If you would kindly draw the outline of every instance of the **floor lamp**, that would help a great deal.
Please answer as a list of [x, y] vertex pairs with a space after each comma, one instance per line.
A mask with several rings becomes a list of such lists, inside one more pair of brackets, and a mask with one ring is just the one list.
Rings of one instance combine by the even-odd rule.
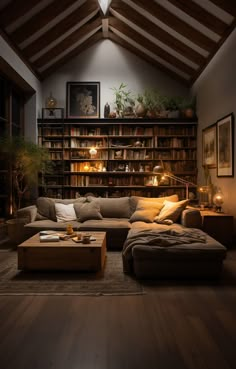
[[193, 186], [196, 187], [196, 184], [193, 183], [182, 178], [176, 176], [169, 172], [166, 172], [162, 166], [155, 166], [153, 170], [154, 175], [157, 177], [159, 177], [159, 181], [157, 180], [156, 182], [158, 186], [160, 182], [160, 181], [166, 177], [167, 177], [176, 181], [184, 185], [185, 185], [186, 191], [186, 199], [190, 198], [189, 197], [189, 186]]

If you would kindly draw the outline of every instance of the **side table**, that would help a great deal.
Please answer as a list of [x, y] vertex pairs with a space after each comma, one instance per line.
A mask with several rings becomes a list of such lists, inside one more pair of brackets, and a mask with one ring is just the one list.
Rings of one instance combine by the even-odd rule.
[[199, 209], [202, 217], [202, 221], [203, 231], [204, 231], [221, 243], [225, 246], [231, 247], [233, 240], [234, 218], [233, 216], [222, 212], [223, 213], [219, 213], [209, 210], [203, 210]]

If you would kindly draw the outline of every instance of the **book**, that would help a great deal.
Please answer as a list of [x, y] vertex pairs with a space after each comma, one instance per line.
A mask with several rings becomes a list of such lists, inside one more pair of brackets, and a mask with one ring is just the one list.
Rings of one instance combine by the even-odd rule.
[[51, 234], [48, 235], [46, 234], [47, 235], [43, 234], [45, 235], [40, 235], [40, 242], [58, 242], [60, 238], [58, 237], [60, 236], [53, 234], [55, 235]]

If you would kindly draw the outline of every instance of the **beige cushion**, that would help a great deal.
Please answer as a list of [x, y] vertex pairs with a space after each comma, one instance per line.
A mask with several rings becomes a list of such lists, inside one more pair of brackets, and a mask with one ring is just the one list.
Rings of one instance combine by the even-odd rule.
[[99, 220], [103, 219], [103, 218], [100, 211], [100, 205], [98, 201], [94, 200], [94, 201], [82, 203], [78, 203], [74, 204], [74, 207], [76, 215], [79, 221], [83, 222], [87, 220]]
[[129, 218], [131, 214], [130, 207], [130, 202], [129, 197], [111, 198], [96, 198], [89, 196], [87, 201], [93, 201], [95, 200], [99, 202], [100, 206], [101, 213], [104, 218]]
[[187, 205], [189, 200], [184, 200], [176, 202], [173, 202], [165, 200], [163, 204], [164, 205], [159, 214], [155, 219], [155, 221], [162, 221], [168, 219], [173, 220], [171, 221], [176, 222], [179, 218], [180, 217], [182, 212], [185, 208]]
[[137, 205], [137, 204], [139, 200], [149, 201], [153, 202], [154, 201], [160, 203], [164, 203], [165, 199], [166, 200], [174, 202], [177, 202], [179, 199], [177, 194], [172, 195], [164, 197], [152, 198], [147, 197], [131, 196], [130, 199], [130, 206], [132, 214], [136, 209]]
[[69, 204], [55, 203], [55, 207], [57, 222], [72, 221], [77, 219], [73, 204]]
[[148, 223], [152, 223], [157, 215], [159, 214], [163, 206], [164, 205], [160, 202], [156, 201], [151, 201], [139, 200], [137, 205], [136, 210], [132, 215], [130, 219], [130, 222], [142, 221]]

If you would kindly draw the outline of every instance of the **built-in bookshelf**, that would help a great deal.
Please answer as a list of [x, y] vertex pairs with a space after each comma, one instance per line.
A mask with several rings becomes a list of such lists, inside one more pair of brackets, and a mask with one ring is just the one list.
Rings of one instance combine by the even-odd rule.
[[[163, 165], [165, 170], [192, 183], [196, 183], [197, 177], [197, 122], [192, 120], [158, 119], [154, 120], [144, 119], [69, 119], [46, 118], [38, 120], [38, 132], [39, 144], [48, 148], [54, 165], [52, 173], [43, 176], [40, 186], [40, 193], [52, 197], [72, 198], [90, 193], [99, 196], [107, 197], [136, 195], [143, 196], [155, 197], [177, 193], [181, 199], [185, 197], [185, 185], [168, 178], [158, 184], [153, 168], [158, 165]], [[191, 185], [188, 189], [196, 198], [196, 186]], [[95, 147], [95, 151], [90, 149]]]

